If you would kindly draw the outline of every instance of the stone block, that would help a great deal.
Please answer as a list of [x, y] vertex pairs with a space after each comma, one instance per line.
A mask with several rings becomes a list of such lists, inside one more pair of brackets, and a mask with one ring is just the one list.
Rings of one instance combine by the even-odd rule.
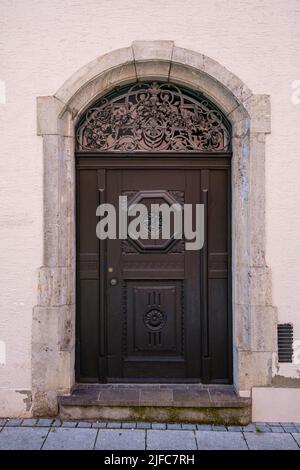
[[263, 94], [256, 94], [251, 96], [248, 99], [244, 100], [243, 105], [249, 114], [251, 121], [251, 133], [262, 133], [267, 134], [271, 132], [271, 100], [269, 95]]
[[226, 431], [196, 431], [196, 436], [198, 448], [200, 450], [247, 450], [247, 446], [245, 441], [241, 432], [230, 433]]
[[138, 430], [139, 429], [150, 429], [151, 427], [151, 423], [142, 422], [138, 422], [136, 426]]
[[176, 63], [197, 69], [199, 71], [204, 71], [204, 65], [205, 57], [203, 54], [183, 48], [175, 46], [173, 48], [172, 59], [172, 63]]
[[53, 419], [49, 419], [41, 418], [43, 419], [39, 419], [37, 423], [37, 426], [42, 427], [50, 427], [52, 425]]
[[182, 424], [181, 426], [183, 430], [196, 430], [197, 428], [198, 427], [194, 424]]
[[77, 426], [79, 428], [90, 428], [92, 427], [92, 423], [88, 422], [79, 422]]
[[75, 428], [77, 426], [77, 422], [75, 421], [63, 421], [62, 423], [62, 427], [73, 428]]
[[299, 433], [295, 434], [297, 433], [292, 433], [293, 438], [294, 438], [297, 443], [299, 448], [300, 448], [300, 435]]
[[214, 60], [206, 56], [204, 58], [204, 71], [209, 75], [219, 82], [233, 94], [240, 104], [246, 100], [252, 96], [252, 91], [237, 77], [233, 74], [227, 69]]
[[238, 362], [239, 380], [238, 388], [241, 390], [250, 390], [254, 386], [262, 386], [271, 384], [272, 372], [272, 354], [269, 352], [256, 351], [252, 352], [248, 351], [238, 351], [237, 362]]
[[254, 351], [270, 351], [272, 352], [277, 350], [277, 309], [271, 306], [251, 306], [251, 349]]
[[167, 429], [170, 430], [181, 430], [182, 428], [181, 424], [177, 423], [169, 423], [171, 424], [167, 424]]
[[234, 304], [233, 307], [234, 331], [234, 338], [235, 346], [239, 349], [246, 350], [250, 350], [251, 346], [251, 332], [250, 328], [251, 326], [250, 309], [249, 305], [245, 304]]
[[60, 428], [52, 428], [49, 433], [45, 443], [42, 450], [93, 450], [97, 434], [97, 429], [71, 429], [62, 427]]
[[60, 419], [55, 419], [52, 424], [51, 426], [54, 427], [59, 427], [63, 424], [62, 423]]
[[22, 419], [17, 419], [17, 418], [15, 419], [9, 419], [6, 424], [7, 427], [16, 427], [21, 426], [22, 422]]
[[147, 60], [158, 60], [171, 61], [174, 44], [174, 42], [166, 40], [158, 40], [156, 41], [133, 41], [132, 45], [133, 55], [135, 62]]
[[64, 120], [59, 117], [64, 105], [57, 97], [53, 96], [42, 96], [37, 98], [37, 135], [65, 135], [67, 131]]
[[126, 422], [122, 423], [122, 428], [125, 429], [133, 429], [137, 427], [137, 423], [133, 422]]
[[119, 422], [108, 422], [107, 424], [107, 428], [114, 429], [120, 429], [122, 426], [123, 425]]
[[96, 76], [82, 88], [79, 88], [77, 92], [73, 95], [71, 100], [68, 105], [72, 115], [73, 120], [78, 114], [81, 114], [86, 108], [88, 103], [94, 102], [97, 99], [99, 99], [110, 91], [115, 87], [132, 83], [133, 84], [137, 81], [136, 68], [133, 62], [124, 64], [111, 69], [107, 70], [101, 74]]
[[[47, 385], [44, 387], [45, 371], [40, 379], [39, 367], [36, 367], [36, 364], [33, 364], [33, 373], [34, 383], [35, 387], [41, 387], [33, 391], [33, 408], [32, 410], [33, 416], [39, 417], [48, 416], [56, 416], [58, 412], [57, 393], [55, 390], [47, 390]], [[48, 362], [43, 362], [43, 357], [41, 357], [41, 365]], [[38, 378], [34, 377], [35, 373], [37, 373]]]
[[152, 423], [152, 429], [157, 430], [165, 430], [166, 428], [166, 424], [162, 423]]
[[202, 431], [211, 431], [212, 429], [212, 425], [206, 424], [198, 424], [197, 426], [197, 430]]
[[105, 428], [107, 427], [107, 423], [105, 422], [94, 422], [96, 423], [92, 423], [92, 428]]
[[244, 435], [248, 446], [250, 450], [299, 450], [297, 444], [293, 438], [291, 434], [273, 433], [251, 433], [245, 432]]
[[70, 287], [70, 281], [73, 277], [72, 268], [66, 268], [62, 267], [56, 268], [41, 267], [39, 271], [38, 300], [38, 305], [44, 307], [54, 307], [66, 305], [70, 305], [72, 302], [72, 295]]
[[212, 427], [212, 431], [225, 431], [223, 432], [227, 431], [226, 427], [223, 425], [213, 425]]
[[0, 450], [40, 450], [42, 446], [47, 435], [47, 429], [40, 428], [34, 427], [35, 428], [17, 427], [12, 427], [10, 428], [6, 426], [0, 433]]
[[157, 81], [158, 80], [163, 80], [168, 81], [169, 76], [170, 72], [170, 62], [168, 61], [154, 60], [156, 61], [143, 61], [135, 63], [137, 79], [138, 81], [149, 80]]
[[228, 432], [240, 432], [242, 431], [242, 427], [240, 426], [228, 426], [227, 428]]
[[192, 67], [188, 67], [172, 61], [169, 73], [169, 78], [172, 83], [185, 86], [188, 86], [192, 89], [207, 97], [221, 109], [226, 115], [238, 106], [238, 103], [234, 97], [224, 89], [221, 89], [218, 83], [212, 80], [205, 72]]
[[174, 450], [178, 451], [185, 450], [197, 450], [195, 436], [193, 431], [187, 431], [179, 430], [181, 431], [171, 430], [162, 431], [158, 430], [148, 430], [147, 433], [147, 450]]
[[117, 430], [111, 429], [99, 429], [98, 435], [95, 447], [96, 450], [145, 450], [145, 430], [127, 429], [121, 429]]

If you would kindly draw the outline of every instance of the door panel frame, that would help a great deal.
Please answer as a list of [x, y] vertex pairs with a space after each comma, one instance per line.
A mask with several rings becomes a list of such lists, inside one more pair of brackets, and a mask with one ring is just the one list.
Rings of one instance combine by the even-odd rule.
[[[231, 219], [232, 206], [231, 201], [231, 153], [217, 152], [200, 153], [168, 152], [128, 152], [97, 152], [77, 151], [76, 156], [76, 249], [77, 256], [79, 251], [79, 216], [78, 203], [80, 191], [79, 184], [79, 170], [97, 169], [100, 174], [105, 170], [116, 169], [159, 169], [208, 170], [227, 169], [228, 215], [227, 231], [228, 249], [228, 275], [227, 279], [228, 299], [228, 384], [233, 382], [233, 346], [232, 315], [232, 251], [231, 242], [232, 238]], [[79, 317], [80, 313], [79, 282], [79, 263], [76, 262], [76, 335], [75, 370], [77, 382], [105, 382], [106, 360], [99, 355], [98, 381], [92, 378], [81, 378], [80, 373], [80, 324]], [[202, 352], [202, 383], [225, 383], [217, 380], [210, 381]], [[105, 290], [106, 271], [104, 266], [99, 266], [101, 291]], [[106, 196], [105, 177], [101, 182], [103, 192], [99, 191], [99, 202]], [[195, 382], [195, 378], [182, 380], [175, 379], [171, 382]], [[201, 307], [201, 324], [203, 324], [203, 311]], [[154, 383], [163, 381], [160, 379], [150, 380]], [[131, 382], [131, 379], [124, 379], [123, 382]], [[102, 243], [103, 250], [106, 242]], [[148, 382], [142, 378], [141, 382]], [[105, 344], [101, 346], [105, 350]]]

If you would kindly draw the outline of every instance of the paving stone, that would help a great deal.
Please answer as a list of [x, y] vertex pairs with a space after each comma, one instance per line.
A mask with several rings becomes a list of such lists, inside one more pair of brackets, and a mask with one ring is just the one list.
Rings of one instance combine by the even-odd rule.
[[52, 425], [53, 419], [39, 419], [37, 423], [37, 426], [42, 427], [50, 427]]
[[129, 429], [122, 429], [118, 430], [114, 429], [99, 429], [98, 435], [95, 447], [96, 450], [145, 450], [145, 430]]
[[298, 433], [292, 433], [292, 435], [296, 441], [300, 449], [300, 434]]
[[185, 431], [167, 430], [163, 431], [159, 430], [148, 430], [147, 433], [147, 450], [196, 450], [196, 443], [195, 436], [193, 431]]
[[195, 424], [182, 424], [182, 429], [185, 430], [196, 430], [197, 428]]
[[14, 427], [21, 426], [21, 422], [22, 424], [23, 419], [9, 419], [6, 424], [6, 426], [10, 427]]
[[274, 427], [281, 427], [281, 423], [277, 422], [269, 422], [267, 423], [271, 428], [271, 426]]
[[48, 430], [46, 429], [34, 427], [35, 428], [17, 427], [6, 427], [1, 430], [0, 436], [0, 450], [40, 450], [47, 436]]
[[126, 423], [122, 423], [122, 428], [127, 429], [132, 429], [136, 428], [136, 423], [132, 422], [124, 422]]
[[167, 429], [170, 430], [180, 430], [182, 429], [181, 424], [175, 423], [171, 423], [167, 424]]
[[199, 450], [212, 450], [210, 449], [219, 450], [247, 450], [247, 445], [245, 441], [241, 432], [230, 433], [226, 431], [196, 431], [196, 437]]
[[280, 426], [274, 426], [270, 425], [270, 428], [271, 432], [282, 433], [284, 433], [285, 432], [283, 428]]
[[197, 427], [198, 430], [208, 431], [209, 430], [211, 431], [212, 430], [212, 426], [207, 424], [198, 424]]
[[284, 425], [282, 426], [285, 432], [288, 433], [296, 433], [297, 431], [297, 429], [292, 425]]
[[27, 427], [32, 427], [36, 425], [37, 421], [37, 419], [29, 418], [27, 419], [23, 419], [22, 424], [22, 426]]
[[297, 443], [296, 443], [291, 434], [275, 433], [261, 433], [245, 432], [244, 435], [246, 439], [248, 446], [250, 450], [293, 450], [298, 449]]
[[79, 428], [91, 428], [92, 424], [93, 423], [87, 422], [79, 422], [77, 426]]
[[62, 423], [62, 427], [71, 428], [75, 428], [77, 426], [77, 422], [75, 421], [63, 421]]
[[240, 432], [244, 429], [240, 426], [227, 426], [227, 430], [230, 432]]
[[243, 431], [246, 432], [256, 432], [256, 426], [253, 424], [251, 423], [246, 426], [243, 426]]
[[61, 427], [59, 428], [52, 428], [50, 431], [43, 447], [43, 450], [93, 450], [97, 434], [97, 429], [71, 428], [65, 428]]
[[212, 430], [215, 431], [227, 431], [226, 427], [223, 425], [212, 425]]
[[137, 424], [137, 429], [150, 429], [151, 427], [151, 423], [139, 422]]
[[54, 427], [60, 427], [62, 425], [62, 421], [59, 419], [55, 419], [52, 424], [51, 426]]
[[107, 424], [106, 422], [95, 422], [92, 424], [92, 428], [106, 428]]
[[296, 428], [298, 433], [300, 433], [300, 425], [295, 425]]
[[7, 420], [5, 419], [0, 419], [0, 427], [5, 425]]
[[112, 422], [108, 422], [107, 424], [107, 428], [116, 429], [120, 429], [121, 427], [121, 423]]
[[165, 430], [166, 428], [166, 424], [162, 423], [152, 423], [152, 429], [157, 430]]
[[256, 431], [259, 432], [270, 432], [271, 428], [270, 430], [270, 426], [266, 425], [258, 425], [257, 423], [256, 427]]

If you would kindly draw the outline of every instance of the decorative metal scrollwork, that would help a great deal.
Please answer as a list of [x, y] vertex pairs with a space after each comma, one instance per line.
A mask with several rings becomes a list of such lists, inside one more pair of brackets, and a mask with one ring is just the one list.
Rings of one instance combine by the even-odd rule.
[[118, 95], [108, 99], [103, 99], [87, 111], [80, 122], [76, 134], [78, 150], [103, 151], [107, 150], [118, 151], [187, 151], [208, 152], [227, 151], [230, 147], [230, 136], [229, 125], [220, 111], [204, 98], [197, 99], [187, 94], [177, 86], [169, 83], [161, 83], [154, 82], [136, 84]]

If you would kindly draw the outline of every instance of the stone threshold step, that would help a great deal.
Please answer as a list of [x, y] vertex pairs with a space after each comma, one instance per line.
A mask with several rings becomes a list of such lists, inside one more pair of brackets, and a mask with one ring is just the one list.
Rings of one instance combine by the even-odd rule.
[[95, 385], [77, 385], [70, 396], [61, 396], [59, 400], [60, 410], [60, 416], [64, 419], [92, 419], [125, 420], [169, 422], [225, 423], [230, 424], [247, 424], [251, 417], [251, 400], [247, 398], [242, 398], [237, 395], [232, 386], [222, 386], [204, 387], [200, 385], [167, 385], [157, 384], [146, 385], [120, 384], [106, 385], [99, 384]]

